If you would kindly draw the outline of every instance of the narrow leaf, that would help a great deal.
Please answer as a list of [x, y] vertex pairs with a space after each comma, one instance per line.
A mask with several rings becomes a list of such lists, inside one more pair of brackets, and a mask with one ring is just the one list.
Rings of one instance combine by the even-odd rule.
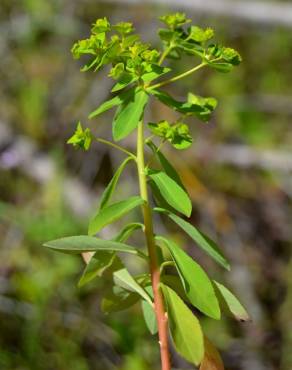
[[148, 294], [136, 281], [131, 275], [126, 268], [124, 268], [115, 272], [114, 273], [114, 280], [115, 284], [127, 290], [138, 293], [138, 294], [150, 304], [152, 305], [152, 303], [151, 299]]
[[166, 213], [171, 220], [173, 221], [185, 231], [197, 244], [203, 250], [218, 263], [222, 266], [228, 270], [230, 270], [230, 266], [228, 262], [223, 254], [220, 250], [217, 244], [195, 227], [178, 216], [171, 213], [163, 209], [159, 208], [154, 209], [159, 212]]
[[140, 89], [136, 89], [134, 95], [127, 98], [123, 103], [118, 109], [115, 116], [113, 124], [113, 137], [115, 141], [119, 141], [127, 136], [136, 128], [143, 113], [146, 104], [148, 99], [148, 95], [145, 91]]
[[130, 84], [134, 82], [138, 79], [138, 77], [131, 75], [133, 74], [124, 73], [119, 80], [113, 87], [111, 91], [112, 92], [116, 92], [121, 90], [128, 86]]
[[99, 232], [102, 228], [111, 223], [117, 220], [130, 211], [134, 208], [140, 205], [144, 202], [143, 199], [138, 196], [134, 196], [122, 201], [115, 203], [100, 210], [91, 220], [89, 224], [88, 234], [93, 235]]
[[[205, 98], [193, 95], [194, 94], [189, 94], [188, 101], [184, 102], [178, 101], [164, 91], [152, 89], [148, 89], [149, 93], [153, 94], [159, 101], [171, 108], [181, 113], [189, 115], [194, 115], [203, 121], [208, 121], [210, 117], [212, 112], [216, 106], [216, 102], [214, 98]], [[190, 99], [190, 97], [195, 98], [196, 99]], [[208, 104], [211, 102], [213, 104]]]
[[223, 285], [218, 282], [214, 280], [213, 280], [215, 288], [215, 291], [222, 306], [222, 309], [230, 316], [234, 317], [238, 320], [243, 322], [247, 321], [251, 320], [250, 319], [249, 315], [245, 309], [239, 301], [232, 292]]
[[119, 242], [125, 242], [132, 234], [135, 230], [142, 229], [144, 228], [144, 225], [140, 223], [131, 223], [127, 225], [112, 239]]
[[170, 177], [164, 172], [160, 171], [161, 172], [154, 172], [149, 174], [149, 176], [154, 182], [157, 186], [162, 196], [168, 204], [178, 211], [189, 217], [191, 213], [192, 209], [192, 204], [190, 199], [187, 193]]
[[102, 250], [105, 251], [111, 251], [124, 252], [134, 254], [139, 256], [144, 259], [147, 258], [143, 253], [134, 247], [126, 244], [113, 241], [109, 240], [105, 240], [90, 236], [82, 235], [80, 236], [76, 236], [66, 237], [47, 242], [43, 245], [49, 248], [63, 253], [72, 254], [78, 254], [86, 252]]
[[170, 253], [175, 263], [187, 296], [191, 303], [202, 312], [214, 319], [220, 319], [220, 308], [212, 283], [205, 272], [198, 263], [197, 263], [179, 247], [172, 241], [157, 235], [156, 240], [164, 242]]
[[179, 175], [175, 169], [165, 156], [162, 153], [155, 144], [151, 141], [147, 143], [153, 152], [157, 157], [160, 162], [160, 163], [166, 174], [174, 180], [180, 187], [186, 191], [186, 190], [181, 180]]
[[104, 208], [109, 202], [115, 190], [116, 186], [121, 174], [123, 171], [128, 162], [134, 158], [131, 157], [129, 157], [124, 160], [115, 173], [109, 184], [108, 184], [101, 197], [100, 206], [100, 210]]
[[158, 330], [157, 327], [157, 323], [155, 313], [152, 305], [150, 305], [147, 301], [143, 300], [142, 300], [141, 304], [143, 316], [147, 327], [152, 335], [154, 335], [156, 334]]
[[104, 112], [110, 109], [123, 103], [125, 100], [126, 99], [134, 94], [134, 89], [129, 89], [131, 90], [126, 91], [119, 95], [118, 95], [111, 99], [107, 101], [106, 101], [98, 107], [95, 111], [91, 112], [88, 118], [91, 119]]
[[224, 370], [224, 365], [220, 355], [218, 351], [212, 343], [204, 336], [204, 345], [205, 351], [203, 360], [200, 366], [199, 370]]
[[78, 287], [82, 287], [83, 286], [98, 276], [102, 276], [103, 272], [111, 265], [115, 256], [115, 252], [99, 251], [92, 256], [83, 273], [78, 283]]
[[190, 310], [173, 290], [165, 285], [161, 284], [164, 297], [166, 304], [169, 321], [171, 335], [177, 352], [187, 360], [196, 365], [200, 363], [203, 357], [204, 351], [203, 335], [199, 321]]

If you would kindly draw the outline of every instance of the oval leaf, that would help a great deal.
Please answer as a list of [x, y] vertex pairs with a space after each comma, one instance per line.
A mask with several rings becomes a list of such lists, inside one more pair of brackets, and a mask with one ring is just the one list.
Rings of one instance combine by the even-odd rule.
[[190, 199], [187, 193], [171, 178], [165, 173], [161, 171], [162, 172], [153, 172], [148, 175], [154, 182], [157, 186], [162, 196], [169, 205], [178, 211], [189, 217], [191, 213], [192, 209], [192, 204]]
[[204, 343], [205, 351], [203, 360], [200, 366], [199, 370], [224, 370], [224, 365], [220, 355], [218, 351], [212, 343], [205, 336], [204, 339]]
[[187, 360], [197, 366], [202, 360], [204, 352], [204, 348], [203, 335], [199, 321], [190, 310], [173, 290], [165, 285], [161, 284], [163, 294], [166, 304], [171, 335], [177, 352]]
[[251, 320], [250, 319], [249, 315], [245, 309], [239, 301], [232, 292], [225, 287], [225, 286], [214, 280], [213, 281], [215, 285], [215, 291], [221, 304], [224, 311], [230, 316], [234, 317], [238, 320], [243, 322], [247, 321]]
[[203, 269], [194, 260], [172, 241], [160, 236], [155, 238], [164, 242], [173, 258], [187, 296], [191, 303], [202, 312], [214, 319], [220, 319], [220, 308], [212, 283]]
[[116, 186], [121, 174], [123, 171], [128, 162], [134, 158], [130, 157], [127, 157], [122, 163], [115, 173], [113, 177], [104, 191], [101, 197], [100, 205], [100, 209], [103, 209], [109, 202], [113, 193], [114, 193]]
[[154, 310], [152, 305], [150, 305], [147, 301], [143, 300], [142, 300], [141, 304], [143, 316], [147, 327], [152, 335], [155, 335], [157, 332], [158, 331], [156, 318]]
[[113, 204], [104, 208], [97, 213], [91, 220], [89, 224], [88, 233], [89, 235], [93, 235], [99, 232], [102, 228], [111, 223], [117, 220], [134, 208], [140, 205], [144, 202], [143, 199], [138, 196], [134, 196], [122, 201]]
[[140, 251], [132, 246], [117, 242], [109, 240], [105, 240], [98, 238], [90, 236], [80, 235], [82, 236], [76, 236], [66, 237], [47, 242], [43, 245], [49, 248], [63, 253], [72, 254], [78, 254], [86, 252], [96, 251], [100, 250], [109, 251], [125, 252], [128, 253], [135, 254], [145, 259], [149, 259]]
[[180, 227], [196, 242], [198, 246], [202, 249], [219, 264], [228, 270], [230, 270], [230, 266], [228, 262], [223, 254], [215, 242], [205, 235], [198, 229], [178, 216], [171, 213], [166, 210], [159, 208], [154, 209], [159, 212], [166, 213], [170, 219], [176, 223]]
[[113, 137], [115, 141], [119, 141], [129, 135], [137, 126], [140, 120], [144, 110], [146, 104], [148, 99], [148, 95], [145, 91], [140, 89], [138, 91], [136, 88], [134, 96], [131, 96], [125, 100], [121, 106], [118, 109], [115, 116], [113, 124]]

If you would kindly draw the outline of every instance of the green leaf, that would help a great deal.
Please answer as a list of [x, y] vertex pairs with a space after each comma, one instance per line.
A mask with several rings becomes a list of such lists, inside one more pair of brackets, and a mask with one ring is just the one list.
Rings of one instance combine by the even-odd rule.
[[162, 16], [160, 16], [159, 19], [160, 20], [165, 24], [172, 30], [182, 26], [183, 25], [188, 23], [192, 21], [191, 20], [186, 18], [186, 17], [185, 13], [178, 12], [176, 13], [169, 14]]
[[107, 101], [106, 101], [98, 107], [95, 111], [91, 112], [88, 118], [91, 119], [104, 112], [116, 106], [120, 105], [129, 97], [133, 96], [134, 94], [134, 89], [130, 89], [122, 93]]
[[186, 191], [186, 190], [181, 180], [179, 175], [173, 166], [158, 148], [152, 141], [148, 141], [147, 144], [158, 158], [162, 167], [166, 174], [176, 182], [180, 187]]
[[134, 95], [129, 96], [118, 109], [115, 116], [113, 124], [113, 137], [115, 141], [119, 141], [127, 136], [136, 128], [143, 113], [146, 104], [148, 99], [148, 95], [145, 91], [138, 88], [135, 91]]
[[217, 103], [216, 99], [209, 97], [205, 98], [189, 93], [187, 102], [183, 102], [175, 100], [174, 98], [165, 92], [157, 89], [153, 89], [149, 88], [148, 90], [150, 94], [154, 95], [159, 101], [173, 109], [183, 114], [190, 115], [195, 115], [200, 119], [204, 121], [208, 121], [212, 112], [216, 107]]
[[111, 91], [112, 92], [116, 92], [123, 89], [132, 83], [138, 80], [138, 77], [133, 75], [129, 73], [123, 73], [120, 78], [118, 82], [114, 85]]
[[208, 65], [212, 68], [219, 72], [226, 73], [230, 72], [233, 68], [233, 66], [231, 64], [223, 62], [208, 62]]
[[109, 240], [104, 240], [99, 238], [83, 235], [78, 236], [74, 236], [66, 237], [47, 242], [43, 245], [49, 248], [63, 253], [72, 254], [78, 254], [86, 252], [92, 252], [101, 250], [106, 251], [113, 251], [129, 253], [134, 254], [142, 258], [147, 258], [143, 253], [134, 247], [126, 244], [113, 241]]
[[170, 72], [172, 70], [169, 68], [160, 66], [155, 64], [151, 64], [149, 68], [151, 70], [142, 75], [142, 80], [145, 82], [150, 82], [163, 75]]
[[190, 310], [173, 290], [165, 285], [161, 284], [163, 294], [166, 304], [168, 316], [171, 335], [177, 352], [188, 361], [196, 365], [200, 363], [204, 354], [204, 343], [202, 330], [198, 320]]
[[[86, 267], [80, 280], [79, 281], [78, 286], [80, 287], [84, 285], [93, 279], [97, 276], [102, 276], [104, 272], [108, 270], [108, 268], [112, 266], [114, 261], [117, 257], [115, 253], [111, 252], [101, 251], [97, 251], [92, 257]], [[125, 243], [129, 237], [134, 231], [138, 229], [143, 229], [144, 225], [140, 223], [130, 223], [123, 228], [112, 240], [116, 242]]]
[[199, 43], [203, 43], [213, 38], [214, 34], [214, 30], [210, 28], [205, 29], [205, 30], [197, 26], [191, 26], [189, 31], [189, 35], [188, 38], [194, 41]]
[[150, 297], [146, 291], [141, 287], [131, 275], [126, 268], [117, 271], [115, 271], [113, 275], [115, 284], [125, 289], [130, 291], [135, 292], [152, 305], [152, 302]]
[[237, 51], [232, 48], [227, 47], [223, 47], [222, 52], [222, 56], [221, 54], [222, 59], [229, 63], [230, 63], [235, 66], [239, 65], [241, 63], [242, 59], [240, 55]]
[[113, 30], [114, 29], [122, 35], [124, 36], [125, 35], [130, 33], [134, 31], [133, 24], [129, 22], [120, 22], [113, 26]]
[[92, 137], [93, 137], [89, 128], [87, 128], [83, 130], [80, 120], [77, 125], [77, 127], [72, 137], [71, 137], [67, 140], [67, 144], [71, 144], [75, 147], [78, 147], [82, 149], [87, 150], [89, 149], [92, 141]]
[[140, 223], [131, 223], [127, 225], [112, 239], [115, 241], [121, 242], [125, 242], [132, 234], [135, 230], [142, 229], [142, 230], [144, 229], [144, 225]]
[[174, 242], [163, 237], [160, 236], [155, 239], [161, 241], [166, 245], [175, 263], [187, 296], [191, 303], [202, 312], [214, 319], [220, 319], [220, 307], [212, 283], [205, 272], [198, 263], [197, 263], [179, 247]]
[[230, 265], [221, 251], [217, 244], [195, 227], [178, 216], [173, 214], [166, 210], [159, 208], [155, 208], [154, 210], [159, 212], [166, 213], [170, 219], [176, 223], [180, 227], [196, 242], [198, 246], [202, 249], [219, 264], [228, 270], [230, 270]]
[[141, 304], [143, 316], [147, 327], [152, 335], [154, 335], [156, 334], [158, 330], [157, 327], [157, 323], [155, 314], [154, 310], [153, 305], [150, 305], [147, 301], [143, 300], [142, 300]]
[[100, 210], [107, 206], [111, 198], [111, 197], [115, 190], [116, 186], [121, 174], [123, 171], [128, 162], [134, 158], [131, 157], [127, 157], [122, 163], [117, 170], [114, 175], [109, 184], [108, 184], [101, 197], [100, 206]]
[[134, 196], [129, 198], [125, 200], [120, 201], [110, 205], [98, 211], [98, 212], [90, 221], [88, 231], [88, 235], [93, 235], [99, 232], [102, 228], [111, 223], [117, 220], [130, 211], [140, 205], [144, 202], [142, 198], [138, 196]]
[[170, 177], [164, 172], [160, 171], [161, 172], [152, 172], [148, 175], [154, 182], [157, 186], [162, 196], [169, 205], [178, 211], [189, 217], [191, 213], [192, 209], [192, 204], [190, 199], [187, 193]]
[[123, 63], [118, 63], [113, 67], [112, 67], [108, 76], [111, 77], [116, 80], [119, 79], [124, 72], [124, 68], [125, 68]]
[[175, 213], [176, 211], [175, 209], [168, 204], [162, 196], [159, 189], [155, 183], [150, 179], [148, 183], [150, 185], [155, 202], [158, 206], [168, 210], [171, 212]]
[[175, 148], [180, 150], [188, 148], [192, 143], [192, 138], [189, 133], [189, 129], [187, 125], [182, 122], [177, 121], [171, 125], [167, 120], [163, 120], [156, 123], [151, 123], [153, 122], [148, 123], [150, 130], [153, 134], [166, 140], [170, 142]]
[[250, 320], [250, 318], [246, 310], [232, 292], [225, 287], [225, 286], [214, 280], [213, 280], [215, 288], [215, 291], [221, 304], [223, 309], [228, 315], [236, 318], [237, 320], [245, 322]]
[[92, 26], [92, 30], [91, 28], [92, 33], [96, 34], [109, 31], [110, 29], [110, 24], [107, 19], [106, 17], [98, 19], [97, 19], [95, 23]]
[[126, 309], [130, 307], [139, 301], [139, 295], [135, 293], [127, 291], [122, 288], [117, 286], [113, 286], [111, 291], [106, 294], [101, 303], [101, 310], [105, 313], [109, 313], [121, 311]]
[[82, 287], [83, 286], [98, 276], [102, 276], [104, 271], [111, 265], [115, 256], [115, 252], [99, 251], [92, 256], [83, 273], [78, 283], [78, 287]]
[[161, 282], [169, 287], [173, 290], [179, 295], [182, 300], [189, 304], [190, 303], [188, 298], [185, 293], [183, 285], [179, 276], [175, 275], [166, 274], [162, 274], [161, 277]]

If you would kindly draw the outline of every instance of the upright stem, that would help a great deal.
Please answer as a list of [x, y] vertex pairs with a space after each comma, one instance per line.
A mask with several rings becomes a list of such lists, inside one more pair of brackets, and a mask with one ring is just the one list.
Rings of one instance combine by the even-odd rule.
[[157, 254], [153, 231], [152, 211], [149, 205], [148, 194], [145, 170], [144, 151], [144, 128], [143, 121], [141, 121], [138, 126], [137, 143], [137, 162], [140, 193], [145, 202], [142, 207], [144, 220], [145, 234], [149, 257], [149, 263], [154, 299], [154, 307], [157, 321], [161, 360], [162, 370], [171, 370], [168, 336], [168, 321], [166, 311], [165, 313], [163, 298], [159, 288], [160, 278], [160, 271]]

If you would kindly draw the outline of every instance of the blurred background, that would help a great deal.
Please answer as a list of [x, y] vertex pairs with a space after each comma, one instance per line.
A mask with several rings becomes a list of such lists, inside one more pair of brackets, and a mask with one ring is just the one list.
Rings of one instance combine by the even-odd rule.
[[[121, 160], [121, 155], [98, 143], [87, 153], [69, 148], [65, 142], [72, 134], [79, 119], [101, 137], [110, 139], [111, 112], [104, 114], [98, 120], [87, 122], [87, 114], [110, 96], [111, 82], [105, 74], [79, 73], [79, 63], [72, 60], [70, 50], [74, 41], [88, 36], [91, 24], [96, 18], [106, 16], [113, 22], [124, 20], [132, 21], [145, 40], [157, 44], [158, 16], [174, 10], [183, 11], [199, 26], [210, 26], [217, 31], [217, 40], [238, 50], [244, 59], [242, 65], [227, 75], [206, 69], [168, 89], [178, 98], [188, 91], [218, 98], [219, 106], [209, 125], [193, 121], [191, 125], [195, 146], [179, 155], [169, 149], [168, 154], [180, 173], [193, 201], [192, 222], [211, 235], [222, 247], [232, 264], [232, 272], [226, 274], [201, 253], [172, 226], [156, 220], [157, 227], [170, 233], [202, 263], [214, 277], [224, 282], [240, 297], [254, 320], [250, 323], [238, 323], [225, 318], [221, 323], [203, 318], [204, 329], [221, 351], [228, 370], [292, 370], [292, 264], [291, 260], [292, 172], [292, 5], [291, 1], [163, 0], [150, 1], [38, 0], [1, 0], [0, 9], [0, 312], [0, 370], [147, 370], [159, 368], [159, 357], [156, 340], [147, 332], [138, 304], [128, 311], [106, 316], [100, 310], [99, 303], [107, 287], [97, 279], [80, 290], [75, 286], [84, 266], [81, 258], [52, 253], [41, 246], [44, 241], [67, 235], [85, 234], [89, 216], [95, 211], [100, 193]], [[119, 185], [119, 198], [137, 190], [133, 169], [129, 166]], [[171, 112], [154, 102], [147, 113], [149, 119], [171, 118]], [[195, 63], [190, 57], [182, 61], [170, 63], [178, 73]], [[194, 368], [173, 354], [174, 367], [180, 369]], [[108, 237], [122, 225], [116, 224], [103, 235]], [[134, 137], [130, 137], [125, 145], [134, 148]], [[136, 242], [141, 244], [141, 235]]]

